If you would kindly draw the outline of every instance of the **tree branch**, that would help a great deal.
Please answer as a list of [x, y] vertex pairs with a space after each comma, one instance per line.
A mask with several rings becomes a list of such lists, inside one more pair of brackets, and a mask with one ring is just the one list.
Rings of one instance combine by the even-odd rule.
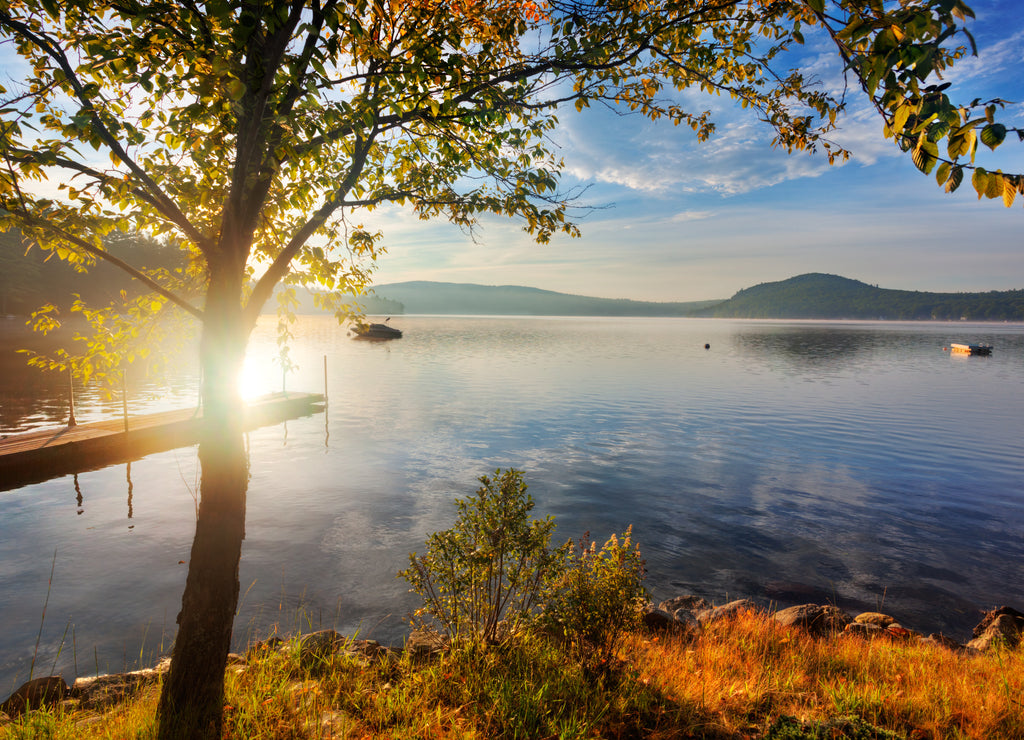
[[164, 216], [181, 228], [184, 234], [205, 252], [213, 244], [199, 230], [195, 228], [174, 202], [159, 186], [130, 156], [100, 117], [94, 105], [94, 101], [86, 95], [83, 86], [59, 44], [53, 41], [43, 32], [36, 33], [25, 24], [13, 19], [8, 11], [0, 10], [0, 24], [5, 25], [37, 46], [58, 65], [72, 88], [75, 96], [89, 116], [92, 124], [103, 141], [126, 166], [151, 194], [153, 203]]
[[377, 133], [375, 130], [366, 141], [357, 141], [351, 165], [345, 179], [317, 211], [296, 233], [256, 284], [244, 311], [245, 318], [250, 325], [254, 324], [264, 303], [268, 300], [278, 282], [288, 273], [291, 260], [295, 257], [313, 233], [322, 226], [333, 213], [343, 206], [344, 195], [352, 188], [361, 174]]
[[201, 321], [205, 318], [204, 312], [193, 306], [186, 300], [168, 290], [133, 266], [104, 250], [46, 220], [27, 214], [19, 214], [25, 223], [33, 227], [51, 231], [57, 234], [62, 238], [96, 257], [114, 265]]

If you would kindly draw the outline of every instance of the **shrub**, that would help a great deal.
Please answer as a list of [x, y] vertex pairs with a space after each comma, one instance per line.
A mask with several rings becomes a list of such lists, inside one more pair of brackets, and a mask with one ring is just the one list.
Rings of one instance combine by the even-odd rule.
[[534, 506], [520, 471], [498, 469], [493, 479], [483, 475], [479, 480], [482, 485], [472, 497], [457, 500], [458, 516], [453, 528], [430, 535], [426, 542], [427, 550], [423, 557], [411, 552], [409, 567], [399, 573], [425, 602], [413, 615], [413, 624], [436, 626], [450, 640], [490, 643], [498, 642], [515, 633], [536, 611], [546, 592], [547, 584], [567, 548], [551, 551], [548, 545], [555, 526], [552, 516], [539, 521], [529, 515]]
[[567, 551], [544, 612], [543, 621], [546, 627], [577, 643], [581, 642], [595, 649], [597, 658], [606, 659], [611, 656], [618, 638], [624, 630], [638, 626], [647, 601], [647, 595], [643, 585], [645, 566], [638, 545], [633, 545], [631, 526], [619, 537], [613, 534], [599, 551], [587, 533], [577, 547]]

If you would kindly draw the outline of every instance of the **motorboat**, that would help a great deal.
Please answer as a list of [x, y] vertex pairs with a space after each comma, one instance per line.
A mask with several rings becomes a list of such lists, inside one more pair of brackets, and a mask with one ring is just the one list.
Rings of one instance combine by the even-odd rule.
[[385, 323], [370, 323], [368, 324], [357, 324], [350, 327], [355, 339], [384, 340], [402, 338], [402, 331]]
[[956, 354], [977, 355], [984, 356], [991, 355], [992, 349], [991, 345], [972, 344], [960, 343], [950, 343], [950, 349], [951, 353]]

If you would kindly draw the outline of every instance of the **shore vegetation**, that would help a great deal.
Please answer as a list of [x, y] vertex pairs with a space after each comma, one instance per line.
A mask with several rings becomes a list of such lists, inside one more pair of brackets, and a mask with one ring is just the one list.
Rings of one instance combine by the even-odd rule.
[[[767, 615], [750, 612], [719, 622], [695, 637], [632, 630], [624, 634], [612, 658], [589, 661], [563, 641], [535, 633], [500, 645], [451, 649], [427, 658], [383, 651], [374, 659], [340, 650], [325, 658], [305, 658], [296, 640], [275, 649], [252, 650], [244, 663], [228, 666], [222, 738], [312, 739], [317, 738], [627, 738], [1024, 738], [1024, 650], [1000, 650], [970, 655], [931, 645], [840, 635], [823, 639], [780, 626]], [[111, 739], [155, 737], [159, 684], [152, 684], [128, 702], [98, 713], [71, 706], [29, 713], [0, 728], [0, 738]]]

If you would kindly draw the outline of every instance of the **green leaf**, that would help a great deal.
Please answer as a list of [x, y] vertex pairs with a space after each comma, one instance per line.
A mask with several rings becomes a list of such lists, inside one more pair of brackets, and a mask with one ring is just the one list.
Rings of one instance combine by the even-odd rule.
[[948, 162], [941, 162], [936, 172], [936, 180], [938, 185], [943, 186], [947, 181], [951, 173], [952, 165]]
[[246, 85], [239, 79], [234, 78], [229, 81], [227, 87], [229, 96], [233, 101], [238, 102], [243, 98], [246, 92]]
[[1003, 124], [994, 123], [986, 126], [982, 129], [980, 136], [980, 141], [994, 151], [1004, 141], [1006, 134], [1006, 128]]
[[807, 0], [807, 6], [817, 13], [824, 13], [824, 0]]
[[905, 127], [908, 119], [912, 111], [912, 106], [907, 103], [902, 103], [896, 110], [893, 116], [893, 122], [892, 127], [894, 135], [898, 135]]
[[923, 139], [912, 153], [912, 159], [914, 163], [920, 170], [926, 174], [930, 174], [938, 160], [936, 144]]
[[950, 193], [954, 192], [961, 184], [963, 177], [963, 169], [959, 166], [953, 168], [949, 178], [946, 181], [944, 186], [945, 192]]

